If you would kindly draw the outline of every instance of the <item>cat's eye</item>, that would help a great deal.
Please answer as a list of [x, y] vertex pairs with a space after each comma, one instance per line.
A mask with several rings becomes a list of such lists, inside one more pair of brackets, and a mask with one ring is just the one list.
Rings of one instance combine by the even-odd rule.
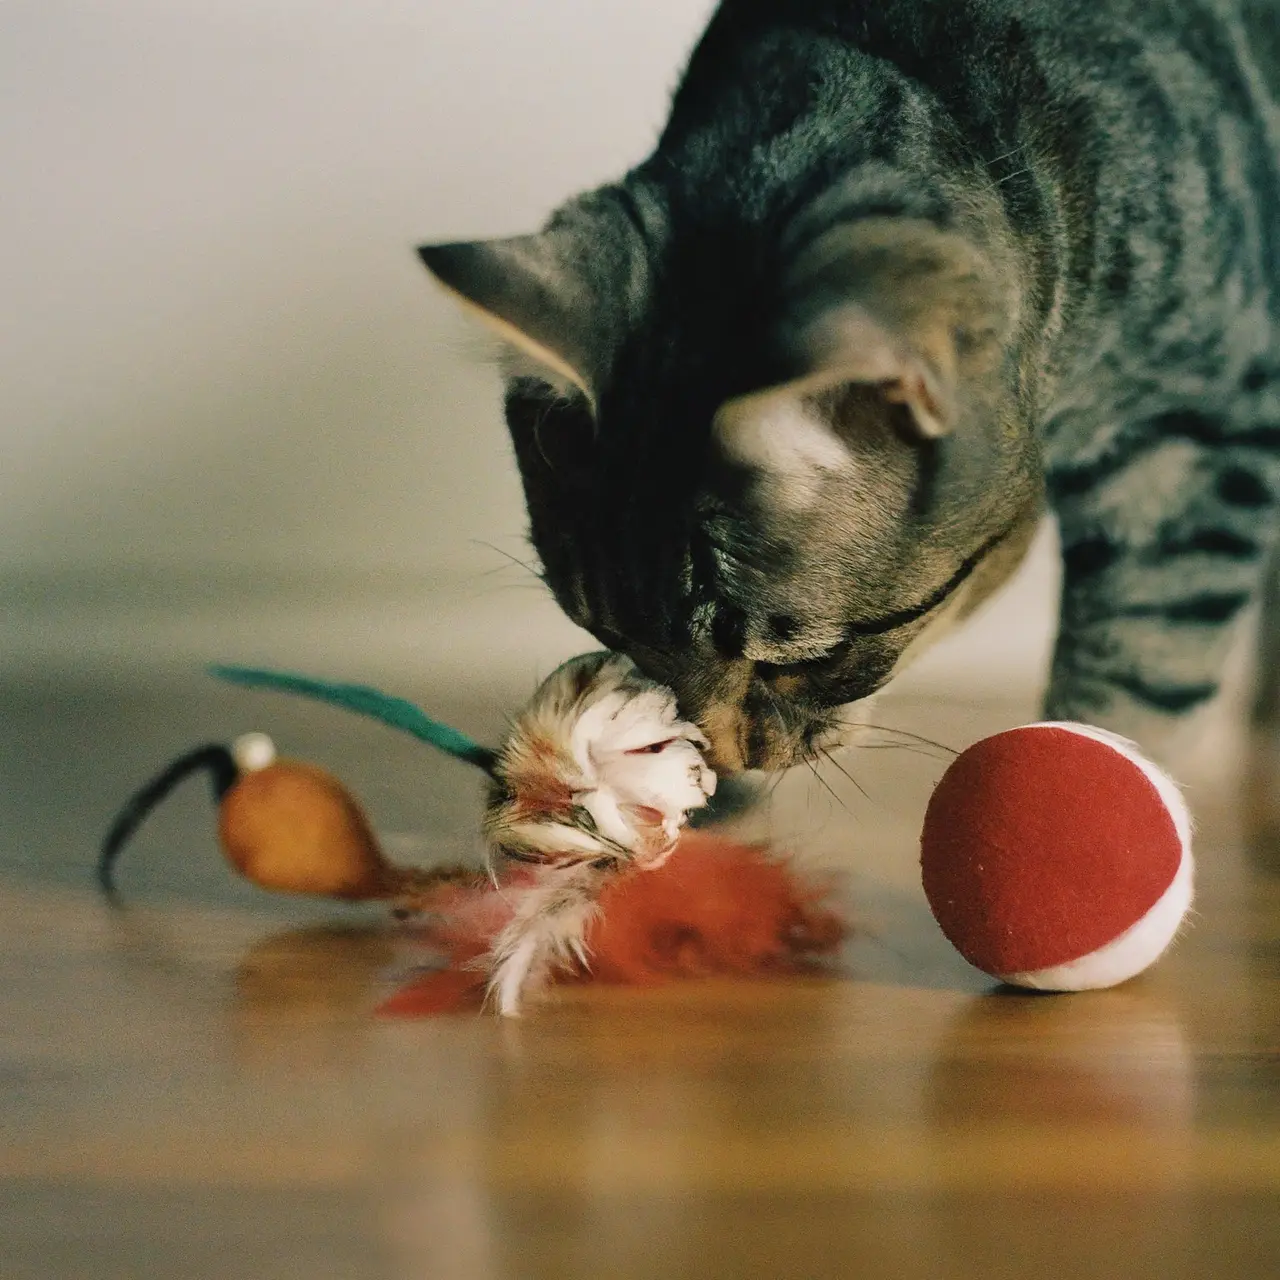
[[755, 662], [755, 673], [758, 678], [767, 681], [796, 676], [808, 677], [829, 675], [839, 670], [847, 659], [852, 647], [852, 639], [846, 636], [826, 653], [818, 657], [780, 664], [761, 661]]
[[677, 740], [674, 738], [669, 739], [656, 742], [640, 747], [628, 750], [625, 754], [632, 755], [658, 754]]

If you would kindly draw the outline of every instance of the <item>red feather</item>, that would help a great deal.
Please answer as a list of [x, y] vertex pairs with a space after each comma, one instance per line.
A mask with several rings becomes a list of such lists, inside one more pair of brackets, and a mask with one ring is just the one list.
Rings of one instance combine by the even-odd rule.
[[[643, 984], [685, 977], [746, 976], [795, 972], [840, 946], [847, 925], [829, 905], [830, 887], [801, 876], [789, 860], [720, 836], [694, 832], [684, 834], [670, 858], [656, 870], [626, 872], [607, 885], [600, 897], [600, 912], [586, 935], [592, 963], [587, 971], [566, 973], [561, 980]], [[381, 1006], [380, 1013], [403, 1016], [420, 1016], [475, 1009], [483, 1002], [485, 979], [481, 961], [511, 913], [500, 887], [444, 886], [429, 904], [438, 921], [426, 929], [426, 941], [446, 958], [446, 967], [413, 979]], [[509, 882], [516, 885], [530, 874], [522, 870]]]

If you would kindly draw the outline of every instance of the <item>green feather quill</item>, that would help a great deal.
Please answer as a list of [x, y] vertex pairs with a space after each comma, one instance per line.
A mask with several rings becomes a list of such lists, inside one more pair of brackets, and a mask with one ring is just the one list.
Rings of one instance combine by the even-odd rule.
[[215, 665], [208, 669], [216, 678], [241, 686], [295, 694], [327, 703], [374, 719], [411, 735], [445, 753], [492, 774], [498, 752], [481, 745], [457, 729], [431, 718], [410, 701], [363, 685], [324, 681], [296, 674], [237, 666]]

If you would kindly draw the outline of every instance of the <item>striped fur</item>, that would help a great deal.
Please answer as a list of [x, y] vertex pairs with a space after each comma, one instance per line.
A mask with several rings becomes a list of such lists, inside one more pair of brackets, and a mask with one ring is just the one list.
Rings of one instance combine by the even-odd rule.
[[1216, 692], [1232, 626], [1259, 590], [1270, 551], [1280, 470], [1280, 26], [1272, 0], [724, 0], [693, 56], [654, 154], [621, 180], [569, 203], [534, 237], [423, 249], [428, 266], [552, 374], [512, 379], [506, 405], [537, 547], [551, 588], [569, 615], [673, 688], [709, 737], [718, 768], [783, 765], [804, 757], [833, 726], [837, 706], [866, 696], [1001, 582], [1017, 562], [1046, 494], [1061, 523], [1064, 561], [1062, 620], [1045, 709], [1054, 718], [1086, 718], [1150, 741]]

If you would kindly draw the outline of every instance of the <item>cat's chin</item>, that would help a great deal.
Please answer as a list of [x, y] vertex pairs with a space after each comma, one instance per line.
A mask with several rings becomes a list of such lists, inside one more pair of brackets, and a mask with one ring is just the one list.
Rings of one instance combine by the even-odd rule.
[[812, 762], [826, 752], [843, 745], [847, 738], [846, 722], [842, 714], [846, 708], [801, 711], [796, 707], [780, 708], [763, 716], [745, 714], [740, 706], [721, 706], [709, 708], [699, 717], [699, 725], [709, 742], [703, 753], [707, 762], [721, 779], [748, 772], [775, 773]]

